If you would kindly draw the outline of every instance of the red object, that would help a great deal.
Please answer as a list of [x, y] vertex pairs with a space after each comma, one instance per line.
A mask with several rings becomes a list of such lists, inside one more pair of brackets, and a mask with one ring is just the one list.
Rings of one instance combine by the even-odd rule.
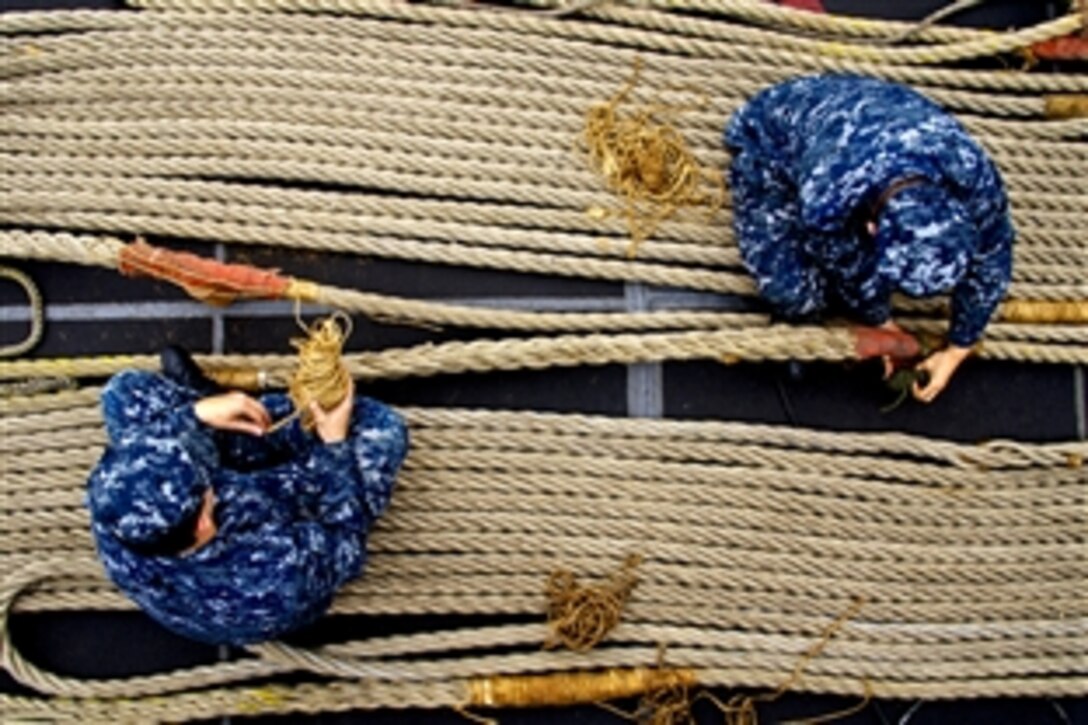
[[119, 270], [127, 276], [146, 276], [172, 282], [180, 286], [196, 299], [215, 305], [227, 305], [237, 299], [275, 299], [283, 297], [291, 280], [273, 271], [263, 270], [245, 265], [223, 263], [188, 253], [154, 247], [139, 239], [124, 247], [120, 255]]
[[811, 12], [823, 13], [825, 10], [822, 4], [822, 0], [781, 0], [780, 5], [794, 8]]
[[1036, 58], [1042, 60], [1071, 60], [1088, 61], [1088, 39], [1078, 35], [1071, 35], [1039, 42], [1030, 46], [1030, 53]]
[[893, 331], [870, 327], [855, 327], [855, 354], [858, 359], [865, 359], [877, 357], [889, 356], [894, 360], [909, 360], [921, 356], [921, 348], [916, 338], [908, 333], [901, 331]]

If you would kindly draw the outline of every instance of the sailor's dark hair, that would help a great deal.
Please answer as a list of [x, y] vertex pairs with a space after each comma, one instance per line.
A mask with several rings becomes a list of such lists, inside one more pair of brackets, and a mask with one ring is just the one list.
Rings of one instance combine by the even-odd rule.
[[863, 239], [873, 237], [872, 233], [868, 231], [868, 223], [879, 223], [879, 218], [890, 200], [900, 191], [929, 182], [926, 177], [919, 175], [909, 175], [895, 179], [876, 195], [871, 198], [864, 200], [855, 207], [850, 223], [858, 237]]

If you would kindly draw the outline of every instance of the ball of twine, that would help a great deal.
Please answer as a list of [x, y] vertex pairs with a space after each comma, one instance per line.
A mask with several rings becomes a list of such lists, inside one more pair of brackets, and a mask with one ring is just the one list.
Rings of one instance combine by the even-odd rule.
[[316, 321], [306, 329], [306, 337], [294, 338], [290, 342], [298, 351], [298, 366], [289, 382], [288, 393], [298, 413], [302, 427], [308, 431], [314, 428], [314, 420], [310, 408], [311, 403], [315, 402], [323, 409], [328, 410], [335, 407], [344, 400], [350, 389], [351, 377], [342, 359], [342, 348], [352, 329], [352, 320], [347, 314], [338, 311], [326, 318]]
[[[608, 101], [594, 105], [587, 111], [584, 132], [584, 140], [592, 164], [604, 178], [608, 187], [625, 199], [624, 213], [631, 238], [627, 256], [634, 257], [640, 244], [654, 234], [659, 224], [684, 207], [707, 206], [710, 219], [723, 204], [725, 192], [723, 178], [718, 170], [701, 166], [678, 130], [663, 118], [682, 110], [662, 103], [640, 107], [626, 115], [620, 114], [619, 107], [632, 93], [641, 72], [641, 61], [637, 59], [632, 75], [623, 88]], [[599, 215], [609, 216], [608, 211], [593, 209]]]
[[546, 649], [562, 646], [577, 652], [584, 652], [594, 647], [619, 623], [623, 608], [639, 579], [635, 571], [641, 561], [641, 556], [632, 555], [627, 558], [622, 568], [605, 583], [598, 585], [580, 585], [570, 571], [558, 569], [550, 575], [547, 585], [548, 606], [547, 615], [550, 633], [544, 645]]

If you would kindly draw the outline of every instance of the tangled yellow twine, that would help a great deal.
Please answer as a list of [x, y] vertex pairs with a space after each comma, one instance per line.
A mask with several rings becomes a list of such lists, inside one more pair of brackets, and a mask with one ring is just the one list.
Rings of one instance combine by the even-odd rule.
[[[820, 639], [802, 654], [789, 676], [774, 692], [754, 695], [736, 694], [724, 703], [708, 690], [701, 690], [692, 697], [691, 689], [696, 683], [694, 678], [665, 678], [645, 690], [634, 713], [627, 712], [606, 702], [597, 702], [598, 706], [624, 719], [649, 725], [695, 725], [696, 721], [692, 711], [693, 705], [700, 700], [706, 700], [716, 707], [723, 716], [725, 725], [759, 725], [758, 703], [771, 703], [780, 698], [802, 679], [804, 670], [810, 662], [821, 654], [831, 640], [864, 606], [865, 599], [855, 598], [848, 610], [823, 630]], [[873, 687], [867, 678], [862, 678], [863, 694], [861, 701], [842, 709], [820, 715], [786, 721], [790, 725], [823, 725], [852, 715], [866, 708], [873, 698]], [[668, 672], [665, 663], [665, 648], [659, 644], [657, 671]]]
[[696, 725], [691, 710], [691, 699], [689, 686], [685, 681], [668, 682], [660, 687], [648, 691], [639, 699], [635, 720], [646, 725]]
[[[755, 695], [736, 694], [723, 704], [708, 692], [700, 693], [699, 697], [708, 699], [716, 705], [725, 717], [726, 725], [759, 725], [757, 704], [774, 702], [791, 689], [803, 679], [804, 670], [812, 660], [818, 657], [843, 627], [858, 614], [867, 601], [861, 597], [856, 597], [848, 609], [844, 612], [822, 632], [820, 639], [803, 652], [790, 674], [773, 692]], [[845, 709], [819, 716], [792, 721], [797, 724], [816, 725], [829, 722], [852, 715], [867, 706], [872, 698], [871, 684], [863, 677], [862, 682], [864, 690], [863, 698], [860, 702]]]
[[638, 580], [635, 570], [641, 562], [640, 555], [629, 555], [620, 570], [611, 576], [607, 583], [599, 585], [579, 585], [573, 574], [568, 570], [558, 569], [551, 574], [547, 583], [548, 608], [547, 617], [550, 633], [544, 644], [545, 650], [562, 645], [576, 652], [588, 651], [603, 639], [618, 623], [624, 606]]
[[[658, 117], [675, 113], [682, 109], [661, 104], [640, 107], [627, 117], [619, 115], [618, 107], [632, 93], [641, 72], [641, 59], [636, 59], [633, 73], [622, 89], [607, 102], [594, 105], [587, 112], [584, 130], [584, 138], [592, 164], [604, 177], [610, 189], [623, 196], [626, 202], [625, 215], [631, 239], [627, 256], [634, 257], [640, 244], [654, 233], [658, 225], [682, 207], [707, 205], [709, 219], [723, 205], [725, 192], [724, 181], [720, 171], [703, 167], [694, 157], [680, 133], [667, 122], [658, 122]], [[606, 210], [594, 208], [588, 212], [602, 218], [610, 213]]]
[[352, 332], [352, 320], [347, 314], [337, 311], [332, 315], [307, 326], [300, 324], [306, 332], [306, 337], [293, 338], [290, 342], [298, 351], [298, 365], [289, 382], [288, 393], [296, 409], [295, 415], [299, 416], [304, 430], [311, 431], [315, 425], [309, 404], [315, 402], [323, 409], [327, 410], [335, 407], [344, 400], [350, 389], [351, 377], [341, 358], [343, 344]]

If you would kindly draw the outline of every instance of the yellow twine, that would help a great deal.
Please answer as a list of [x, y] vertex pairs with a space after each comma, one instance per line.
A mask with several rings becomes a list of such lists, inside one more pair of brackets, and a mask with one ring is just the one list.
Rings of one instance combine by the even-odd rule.
[[[204, 374], [222, 388], [233, 390], [256, 392], [263, 390], [266, 386], [262, 382], [262, 371], [254, 368], [219, 368], [221, 369], [206, 370]], [[286, 420], [294, 419], [293, 415]]]
[[[661, 124], [655, 118], [681, 109], [660, 104], [640, 107], [627, 117], [621, 117], [617, 108], [629, 95], [637, 83], [641, 70], [641, 61], [636, 59], [633, 73], [622, 89], [607, 102], [596, 104], [587, 111], [584, 138], [592, 164], [604, 177], [609, 188], [624, 197], [626, 203], [624, 212], [631, 238], [627, 256], [634, 257], [639, 244], [653, 234], [659, 224], [682, 207], [707, 205], [711, 217], [724, 203], [724, 181], [719, 171], [701, 166], [678, 131], [666, 122]], [[588, 213], [598, 217], [608, 215], [605, 210], [591, 209]]]
[[671, 677], [666, 674], [672, 672], [686, 672], [682, 670], [669, 670], [665, 664], [665, 646], [659, 643], [655, 671], [663, 675], [652, 682], [642, 692], [635, 710], [633, 714], [606, 702], [596, 702], [597, 706], [622, 718], [635, 722], [651, 725], [694, 725], [695, 721], [691, 711], [693, 701], [690, 695], [690, 688], [698, 684], [694, 677]]
[[823, 725], [849, 717], [861, 711], [870, 704], [874, 696], [871, 684], [867, 678], [862, 678], [863, 693], [862, 698], [859, 702], [836, 711], [821, 715], [785, 721], [782, 725]]
[[1067, 119], [1088, 117], [1088, 94], [1057, 94], [1046, 96], [1044, 100], [1045, 106], [1045, 114], [1048, 119]]
[[474, 713], [467, 709], [469, 705], [460, 704], [452, 707], [453, 710], [464, 718], [478, 725], [500, 725], [499, 721], [494, 718], [490, 718]]
[[291, 278], [283, 295], [285, 299], [292, 299], [296, 301], [315, 302], [319, 300], [320, 288], [316, 283], [310, 281]]
[[344, 400], [350, 389], [351, 376], [341, 357], [343, 345], [352, 330], [352, 319], [345, 313], [338, 311], [328, 317], [317, 321], [308, 327], [298, 318], [298, 323], [306, 333], [306, 337], [294, 338], [289, 342], [298, 350], [298, 366], [288, 382], [288, 394], [295, 407], [295, 412], [290, 416], [277, 422], [271, 429], [276, 430], [299, 416], [303, 430], [311, 431], [315, 425], [310, 406], [314, 401], [323, 409], [327, 410], [335, 407]]
[[[639, 700], [636, 712], [637, 720], [650, 725], [684, 725], [695, 722], [691, 712], [690, 682], [683, 680], [665, 680], [658, 687], [647, 690]], [[664, 648], [659, 650], [659, 668], [663, 668]]]
[[474, 678], [468, 682], [468, 689], [463, 707], [523, 707], [560, 706], [588, 703], [598, 703], [640, 695], [648, 691], [680, 685], [688, 687], [696, 684], [695, 672], [689, 669], [667, 669], [636, 667], [586, 671], [557, 672], [533, 675], [493, 675]]
[[999, 316], [1002, 321], [1020, 323], [1028, 323], [1049, 324], [1053, 323], [1076, 324], [1083, 324], [1088, 323], [1088, 300], [1053, 301], [1031, 300], [1007, 300], [999, 307]]
[[[723, 714], [725, 725], [759, 725], [757, 704], [774, 702], [802, 679], [802, 675], [809, 662], [818, 656], [843, 626], [854, 617], [864, 604], [864, 600], [857, 597], [850, 607], [823, 631], [820, 639], [802, 654], [789, 676], [773, 692], [756, 695], [736, 694], [724, 703], [708, 690], [702, 690], [690, 697], [690, 688], [698, 683], [693, 678], [656, 681], [644, 690], [634, 713], [629, 713], [605, 702], [597, 702], [598, 706], [626, 719], [652, 725], [689, 725], [695, 723], [691, 708], [699, 700], [708, 700]], [[872, 700], [873, 694], [870, 682], [862, 677], [863, 697], [860, 702], [834, 712], [791, 721], [792, 725], [820, 725], [844, 718], [862, 710]], [[658, 653], [658, 671], [665, 671], [665, 652], [662, 646]]]
[[[758, 725], [757, 703], [769, 703], [775, 701], [797, 684], [803, 677], [804, 670], [812, 660], [819, 656], [836, 634], [858, 613], [865, 603], [863, 598], [857, 597], [851, 606], [824, 630], [820, 639], [804, 652], [789, 675], [773, 692], [756, 695], [736, 694], [723, 704], [709, 693], [701, 693], [697, 698], [702, 697], [711, 701], [722, 711], [727, 725]], [[862, 706], [866, 705], [871, 697], [868, 681], [863, 679], [866, 694]], [[826, 722], [822, 717], [819, 721]]]
[[544, 644], [546, 650], [562, 645], [576, 652], [588, 651], [603, 639], [618, 623], [624, 606], [638, 580], [634, 570], [641, 561], [640, 555], [631, 555], [626, 560], [622, 568], [603, 585], [580, 586], [572, 573], [561, 569], [554, 571], [549, 578], [547, 585], [548, 604], [547, 615], [550, 632]]

